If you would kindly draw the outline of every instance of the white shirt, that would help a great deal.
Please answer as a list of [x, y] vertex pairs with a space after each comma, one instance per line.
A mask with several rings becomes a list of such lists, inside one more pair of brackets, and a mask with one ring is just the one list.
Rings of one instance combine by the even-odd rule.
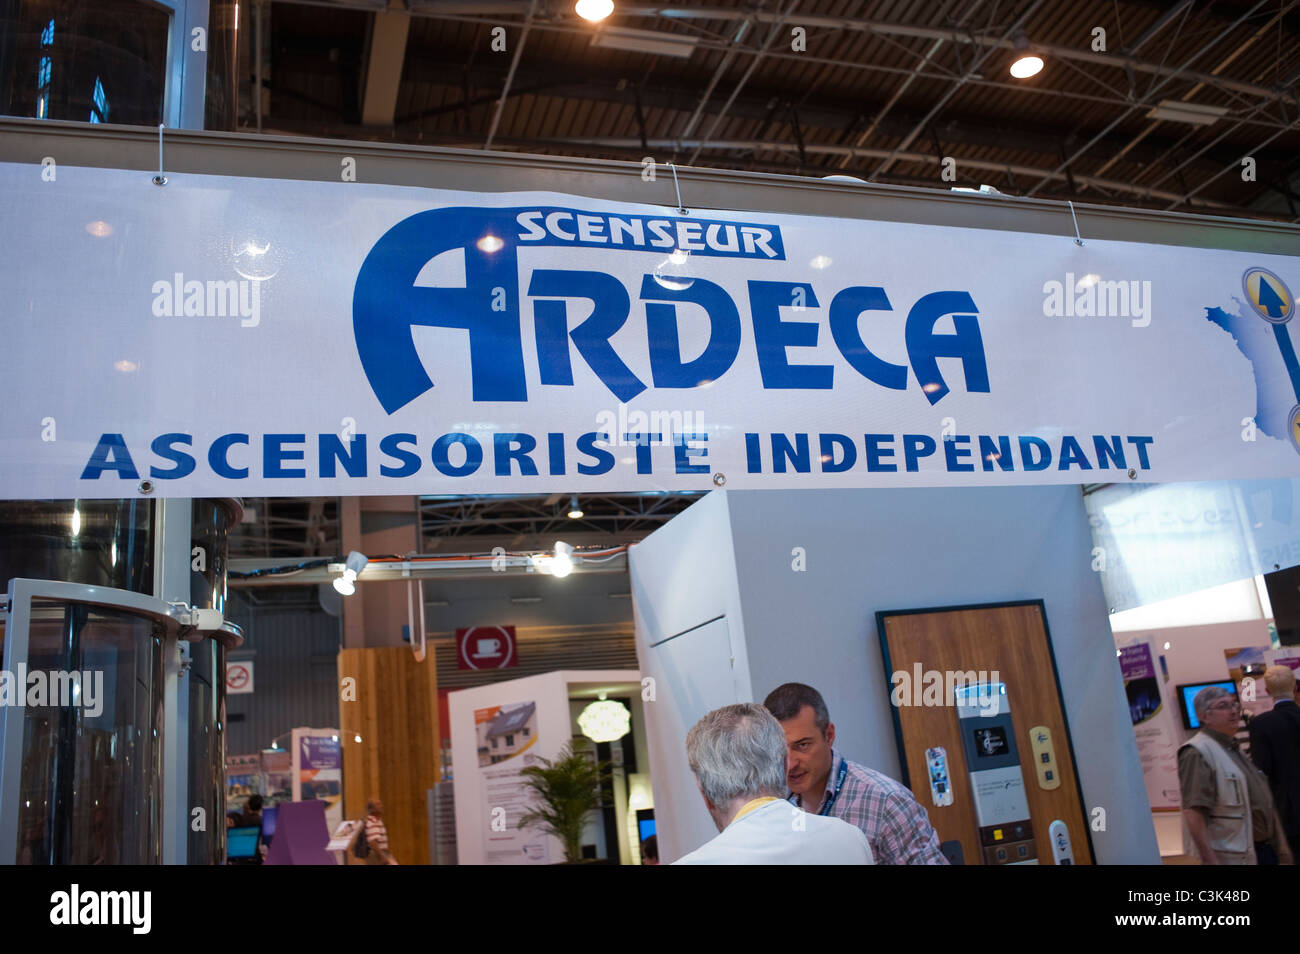
[[802, 864], [816, 865], [875, 864], [868, 840], [861, 830], [835, 817], [814, 815], [781, 800], [764, 803], [735, 820], [714, 838], [696, 850], [673, 863], [681, 865], [725, 864], [748, 865]]

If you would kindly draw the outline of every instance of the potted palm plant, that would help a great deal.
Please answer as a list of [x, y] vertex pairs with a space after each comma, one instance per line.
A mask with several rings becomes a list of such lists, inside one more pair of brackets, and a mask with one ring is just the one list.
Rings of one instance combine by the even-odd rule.
[[609, 764], [597, 762], [589, 744], [576, 746], [569, 741], [554, 760], [537, 757], [540, 764], [521, 769], [523, 784], [537, 797], [537, 804], [520, 818], [520, 827], [532, 827], [556, 836], [563, 843], [566, 863], [581, 862], [581, 838], [588, 816], [599, 804], [602, 785], [609, 775]]

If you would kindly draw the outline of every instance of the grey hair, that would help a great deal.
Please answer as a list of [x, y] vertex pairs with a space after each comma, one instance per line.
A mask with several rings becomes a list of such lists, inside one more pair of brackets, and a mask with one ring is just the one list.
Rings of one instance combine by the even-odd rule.
[[1198, 721], [1204, 722], [1211, 704], [1223, 697], [1230, 697], [1234, 695], [1221, 687], [1211, 686], [1199, 691], [1193, 699], [1193, 705]]
[[686, 745], [689, 766], [706, 798], [713, 806], [724, 807], [739, 798], [750, 799], [762, 796], [784, 797], [786, 793], [786, 741], [783, 729], [766, 707], [753, 703], [743, 703], [723, 707], [707, 713], [687, 734]]

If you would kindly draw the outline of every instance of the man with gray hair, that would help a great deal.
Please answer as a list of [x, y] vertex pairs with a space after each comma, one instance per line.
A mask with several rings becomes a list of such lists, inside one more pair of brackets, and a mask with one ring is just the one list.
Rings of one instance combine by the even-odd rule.
[[809, 815], [785, 802], [786, 742], [782, 728], [765, 707], [750, 702], [722, 707], [706, 714], [688, 733], [686, 745], [689, 764], [708, 811], [721, 833], [701, 847], [674, 863], [679, 864], [873, 864], [870, 845], [860, 830], [836, 818]]
[[1185, 849], [1207, 865], [1252, 865], [1260, 863], [1293, 863], [1265, 776], [1242, 756], [1235, 735], [1240, 718], [1240, 706], [1235, 696], [1222, 687], [1210, 686], [1197, 693], [1192, 704], [1202, 729], [1177, 751]]

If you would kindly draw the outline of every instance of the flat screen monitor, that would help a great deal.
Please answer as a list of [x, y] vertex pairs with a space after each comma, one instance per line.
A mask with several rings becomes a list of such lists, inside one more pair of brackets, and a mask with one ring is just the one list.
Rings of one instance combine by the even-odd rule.
[[653, 809], [638, 809], [637, 814], [638, 836], [640, 841], [643, 842], [649, 837], [656, 834], [656, 827]]
[[275, 833], [276, 825], [277, 808], [273, 806], [263, 808], [262, 813], [261, 835], [263, 843], [269, 846]]
[[227, 829], [227, 858], [231, 860], [250, 859], [256, 857], [258, 846], [259, 826], [250, 825], [248, 826], [238, 826]]
[[1209, 687], [1217, 687], [1225, 689], [1235, 698], [1236, 694], [1236, 687], [1232, 680], [1219, 681], [1177, 685], [1177, 690], [1185, 726], [1190, 729], [1198, 729], [1202, 726], [1196, 716], [1194, 705], [1194, 698], [1202, 690]]

